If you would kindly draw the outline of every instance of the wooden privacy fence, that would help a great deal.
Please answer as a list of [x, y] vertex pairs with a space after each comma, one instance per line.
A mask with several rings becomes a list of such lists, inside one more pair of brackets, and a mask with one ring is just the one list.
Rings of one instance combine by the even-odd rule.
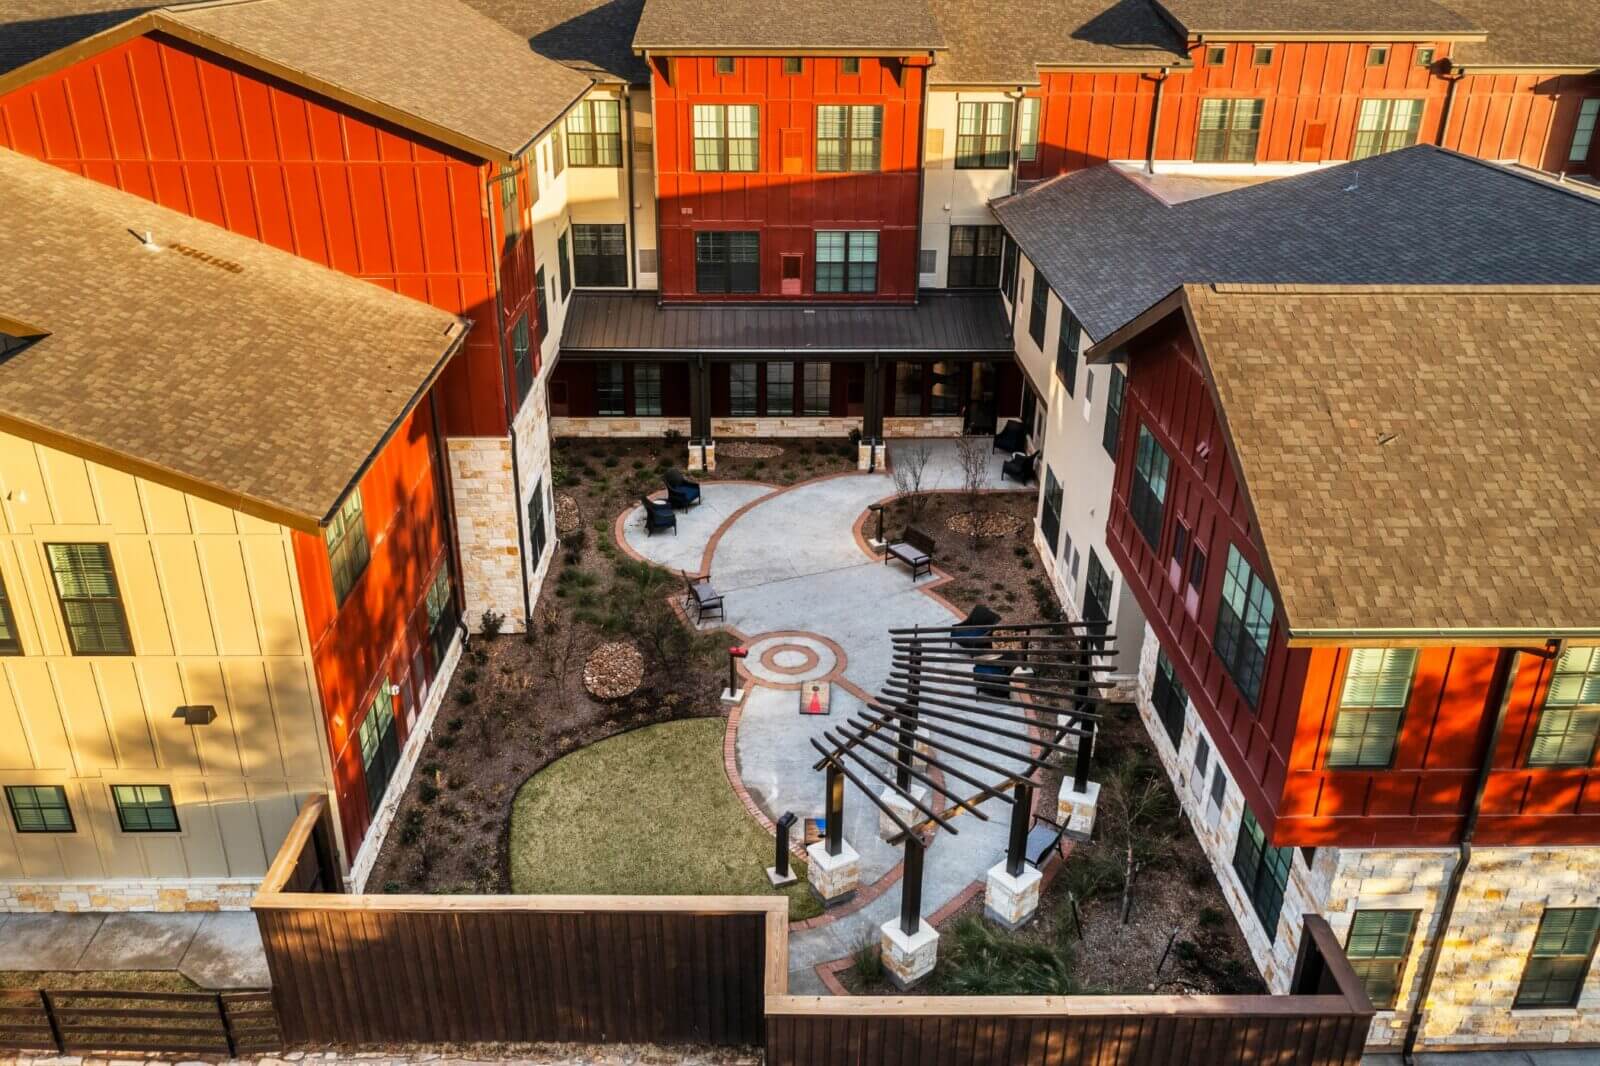
[[282, 1045], [270, 993], [263, 991], [221, 993], [118, 990], [68, 990], [16, 989], [0, 991], [0, 1047], [65, 1054], [180, 1054], [236, 1057], [278, 1051]]
[[1290, 996], [820, 997], [788, 995], [787, 901], [780, 897], [517, 897], [352, 896], [284, 890], [288, 883], [330, 883], [314, 866], [332, 839], [324, 802], [318, 798], [304, 808], [254, 904], [273, 978], [274, 998], [286, 1042], [376, 1044], [465, 1040], [764, 1044], [767, 1066], [1133, 1066], [1219, 1062], [1356, 1066], [1374, 1009], [1325, 920], [1307, 916]]

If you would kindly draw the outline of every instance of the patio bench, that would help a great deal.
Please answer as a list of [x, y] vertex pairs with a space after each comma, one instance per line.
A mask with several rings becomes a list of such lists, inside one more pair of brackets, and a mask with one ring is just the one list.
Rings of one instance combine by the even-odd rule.
[[907, 527], [900, 540], [889, 544], [884, 559], [886, 566], [891, 557], [897, 559], [909, 566], [914, 581], [923, 573], [931, 574], [932, 554], [935, 548], [935, 541], [925, 533], [913, 527]]

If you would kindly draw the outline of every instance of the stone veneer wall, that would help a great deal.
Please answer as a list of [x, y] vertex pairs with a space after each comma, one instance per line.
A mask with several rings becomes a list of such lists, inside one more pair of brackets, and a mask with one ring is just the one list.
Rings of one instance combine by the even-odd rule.
[[921, 417], [900, 417], [890, 416], [883, 419], [883, 437], [888, 438], [908, 437], [913, 438], [958, 437], [963, 435], [964, 421], [961, 416]]
[[522, 577], [517, 501], [513, 473], [510, 436], [501, 438], [452, 438], [446, 441], [454, 499], [458, 543], [464, 580], [464, 618], [470, 630], [478, 631], [485, 608], [504, 615], [506, 631], [521, 631], [524, 622], [525, 606]]
[[689, 418], [672, 418], [640, 417], [636, 418], [555, 416], [550, 419], [550, 434], [560, 437], [633, 438], [662, 436], [670, 429], [686, 437], [690, 434], [691, 423]]
[[783, 417], [737, 418], [712, 418], [712, 436], [717, 439], [737, 438], [826, 437], [844, 438], [849, 436], [851, 429], [861, 429], [862, 423], [861, 417]]
[[[1053, 555], [1039, 525], [1037, 510], [1033, 520], [1033, 545], [1049, 578], [1065, 618], [1071, 621], [1082, 621], [1082, 612], [1076, 601], [1076, 589], [1068, 584], [1067, 567], [1059, 556]], [[1136, 702], [1138, 678], [1136, 674], [1111, 674], [1105, 680], [1112, 684], [1106, 695], [1110, 699], [1132, 703]], [[1118, 645], [1124, 645], [1131, 643], [1118, 634]], [[1036, 500], [1042, 499], [1042, 489]]]
[[260, 882], [259, 878], [176, 880], [164, 879], [116, 880], [85, 882], [0, 882], [0, 912], [102, 912], [129, 911], [194, 912], [228, 910], [247, 910]]

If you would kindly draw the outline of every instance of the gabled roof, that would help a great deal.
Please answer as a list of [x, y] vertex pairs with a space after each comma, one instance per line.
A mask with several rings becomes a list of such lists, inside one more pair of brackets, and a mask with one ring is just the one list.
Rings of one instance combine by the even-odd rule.
[[1277, 35], [1281, 40], [1302, 37], [1349, 39], [1378, 38], [1389, 40], [1482, 35], [1478, 25], [1452, 8], [1453, 4], [1431, 0], [1155, 0], [1188, 34], [1223, 37]]
[[0, 76], [94, 35], [126, 23], [161, 5], [133, 0], [6, 0], [0, 7]]
[[1600, 70], [1600, 3], [1588, 0], [1443, 0], [1447, 5], [1487, 31], [1486, 41], [1462, 44], [1452, 50], [1452, 60], [1470, 70], [1474, 68], [1498, 69], [1524, 67], [1567, 70]]
[[1094, 340], [1103, 339], [1182, 284], [1208, 282], [1374, 284], [1600, 284], [1600, 204], [1593, 198], [1491, 163], [1425, 145], [1168, 205], [1114, 167], [1104, 166], [1059, 177], [995, 203], [996, 217]]
[[311, 531], [326, 519], [460, 344], [468, 326], [464, 319], [57, 168], [0, 148], [0, 232], [5, 235], [7, 268], [0, 272], [0, 331], [34, 340], [0, 358], [0, 429], [170, 484], [258, 516]]
[[943, 48], [945, 42], [925, 0], [800, 0], [783, 4], [764, 0], [646, 0], [632, 45], [640, 51], [723, 51], [757, 49], [788, 51], [854, 50], [860, 52], [899, 54]]
[[528, 42], [458, 0], [219, 0], [156, 8], [119, 21], [103, 31], [0, 76], [0, 92], [91, 51], [151, 31], [162, 31], [480, 158], [505, 162], [522, 152], [592, 86], [591, 78], [533, 52]]
[[1149, 0], [1017, 0], [1007, 6], [1005, 18], [997, 18], [994, 9], [966, 0], [928, 0], [949, 47], [929, 73], [930, 85], [1026, 85], [1039, 83], [1039, 67], [1064, 66], [1155, 68], [1188, 64], [1182, 37], [1154, 8]]
[[645, 0], [464, 0], [471, 6], [527, 41], [535, 53], [593, 77], [636, 85], [647, 85], [651, 77], [647, 63], [633, 51], [632, 42]]
[[1448, 633], [1503, 640], [1600, 635], [1600, 497], [1593, 491], [1600, 446], [1600, 287], [1342, 287], [1189, 285], [1180, 294], [1254, 513], [1291, 639], [1426, 639]]

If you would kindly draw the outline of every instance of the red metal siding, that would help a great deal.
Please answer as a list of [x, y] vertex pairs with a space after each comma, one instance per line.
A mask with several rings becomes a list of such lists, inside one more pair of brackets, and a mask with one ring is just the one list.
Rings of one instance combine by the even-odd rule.
[[[320, 697], [323, 703], [338, 794], [338, 805], [347, 848], [352, 856], [367, 828], [367, 798], [356, 734], [380, 684], [386, 679], [398, 684], [407, 679], [416, 652], [427, 644], [425, 593], [439, 567], [446, 565], [445, 513], [437, 492], [436, 443], [427, 406], [422, 406], [402, 424], [359, 482], [371, 559], [342, 605], [335, 602], [326, 547], [321, 536], [294, 533], [295, 558]], [[396, 724], [404, 744], [413, 689], [405, 685], [395, 701]]]
[[448, 149], [230, 61], [157, 34], [132, 39], [0, 97], [0, 144], [471, 319], [477, 324], [440, 382], [441, 414], [451, 435], [497, 435], [505, 431], [489, 228], [485, 221], [484, 167]]
[[[925, 67], [910, 61], [861, 57], [857, 76], [842, 74], [840, 59], [807, 57], [799, 75], [784, 75], [781, 57], [739, 57], [733, 75], [717, 75], [714, 59], [678, 57], [656, 62], [653, 76], [661, 249], [661, 288], [664, 299], [769, 300], [780, 297], [780, 255], [803, 255], [801, 297], [809, 299], [911, 302], [917, 290], [918, 212]], [[816, 107], [820, 104], [879, 104], [884, 107], [881, 169], [872, 173], [818, 173], [815, 168]], [[694, 171], [692, 109], [694, 104], [755, 104], [759, 106], [759, 162], [754, 173], [711, 173]], [[760, 231], [761, 292], [744, 296], [701, 296], [695, 292], [694, 232], [715, 229]], [[878, 291], [873, 294], [815, 294], [814, 231], [851, 229], [879, 231]]]
[[1156, 82], [1154, 75], [1135, 73], [1088, 73], [1044, 72], [1041, 87], [1027, 95], [1042, 98], [1036, 160], [1019, 162], [1019, 176], [1024, 180], [1040, 179], [1097, 165], [1110, 160], [1144, 159], [1147, 153]]
[[[1487, 159], [1511, 160], [1557, 172], [1575, 169], [1567, 160], [1579, 111], [1584, 98], [1600, 97], [1600, 76], [1520, 74], [1469, 75], [1459, 80], [1443, 145]], [[1600, 177], [1600, 149], [1591, 149], [1589, 161], [1575, 168]]]

